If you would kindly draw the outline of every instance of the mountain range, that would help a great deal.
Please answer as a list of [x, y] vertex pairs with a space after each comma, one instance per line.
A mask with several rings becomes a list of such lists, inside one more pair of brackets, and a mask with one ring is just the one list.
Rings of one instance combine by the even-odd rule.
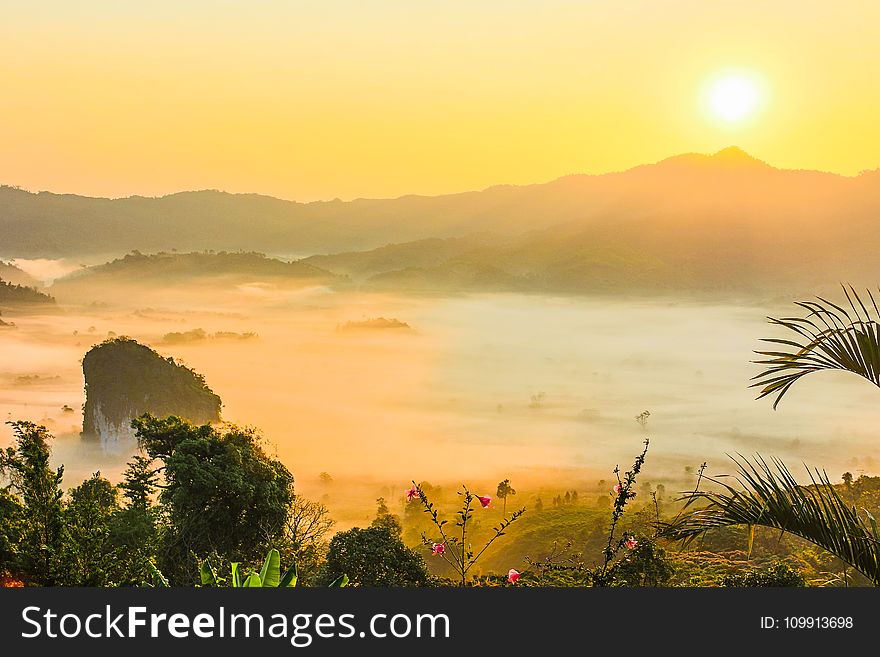
[[685, 154], [618, 173], [567, 176], [544, 184], [492, 187], [482, 191], [431, 197], [299, 203], [251, 194], [237, 195], [214, 191], [187, 192], [158, 198], [100, 199], [0, 187], [0, 257], [82, 257], [139, 250], [204, 249], [255, 250], [286, 258], [308, 256], [303, 263], [349, 277], [367, 286], [394, 289], [505, 289], [570, 292], [637, 290], [647, 292], [687, 289], [716, 291], [788, 290], [840, 280], [869, 284], [879, 279], [873, 261], [880, 244], [880, 170], [849, 177], [826, 172], [778, 169], [734, 147], [710, 155]]

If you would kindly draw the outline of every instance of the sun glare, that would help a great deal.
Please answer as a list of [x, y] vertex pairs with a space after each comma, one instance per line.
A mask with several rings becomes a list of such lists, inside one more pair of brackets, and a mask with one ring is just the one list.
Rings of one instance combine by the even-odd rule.
[[709, 83], [706, 94], [706, 100], [709, 112], [716, 118], [728, 123], [735, 123], [740, 122], [754, 115], [762, 103], [763, 97], [760, 83], [751, 76], [743, 74], [728, 74], [716, 78]]

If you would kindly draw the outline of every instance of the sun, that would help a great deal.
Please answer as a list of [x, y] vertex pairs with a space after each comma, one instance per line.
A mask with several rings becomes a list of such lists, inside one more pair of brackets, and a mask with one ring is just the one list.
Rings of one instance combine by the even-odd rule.
[[756, 114], [763, 104], [765, 95], [760, 82], [756, 76], [745, 73], [726, 73], [716, 77], [709, 82], [705, 91], [705, 101], [708, 111], [713, 117], [726, 123], [733, 124], [742, 122]]

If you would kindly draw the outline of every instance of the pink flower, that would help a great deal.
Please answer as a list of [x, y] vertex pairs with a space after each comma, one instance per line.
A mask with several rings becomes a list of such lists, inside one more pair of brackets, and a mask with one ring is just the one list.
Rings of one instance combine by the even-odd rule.
[[444, 554], [445, 550], [445, 545], [442, 543], [432, 543], [432, 556], [438, 556]]
[[491, 500], [493, 498], [489, 497], [479, 496], [475, 496], [480, 502], [482, 506], [482, 508], [487, 508], [490, 506]]
[[508, 580], [511, 584], [515, 584], [521, 576], [521, 573], [514, 569], [510, 569], [508, 573]]
[[414, 498], [421, 498], [421, 493], [417, 487], [413, 486], [413, 487], [405, 491], [407, 502], [411, 502]]
[[615, 495], [620, 495], [621, 491], [623, 490], [621, 484], [615, 484], [613, 488], [613, 491]]
[[635, 548], [638, 544], [638, 542], [634, 537], [630, 537], [630, 538], [626, 540], [624, 544], [625, 544], [626, 548], [631, 550]]

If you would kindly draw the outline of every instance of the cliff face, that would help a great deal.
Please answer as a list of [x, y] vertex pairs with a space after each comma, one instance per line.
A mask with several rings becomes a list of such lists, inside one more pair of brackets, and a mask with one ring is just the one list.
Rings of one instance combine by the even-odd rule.
[[148, 412], [160, 417], [176, 415], [198, 424], [220, 421], [221, 400], [208, 386], [203, 377], [192, 370], [176, 363], [172, 358], [164, 358], [148, 347], [128, 338], [117, 338], [93, 347], [83, 359], [86, 398], [83, 423], [83, 439], [100, 441], [105, 450], [113, 452], [128, 451], [135, 446], [135, 437], [130, 425], [132, 419]]

